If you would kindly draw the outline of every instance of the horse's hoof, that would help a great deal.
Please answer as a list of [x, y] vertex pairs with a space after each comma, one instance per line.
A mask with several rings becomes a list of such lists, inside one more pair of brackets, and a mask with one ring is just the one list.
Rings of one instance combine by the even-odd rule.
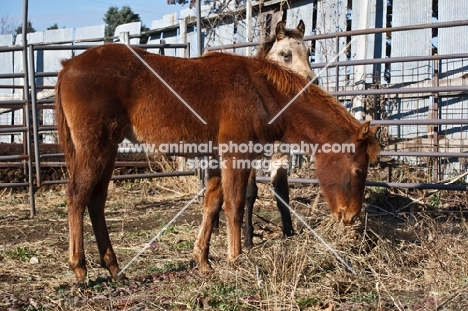
[[290, 230], [292, 231], [284, 231], [283, 233], [285, 238], [286, 237], [290, 237], [295, 235], [295, 234], [294, 230]]
[[208, 261], [209, 260], [201, 260], [200, 258], [196, 258], [196, 256], [194, 256], [193, 265], [194, 267], [197, 266], [199, 271], [204, 272], [209, 272], [213, 270], [211, 266]]
[[74, 268], [73, 271], [76, 277], [77, 284], [86, 284], [87, 278], [87, 272], [86, 268]]
[[193, 253], [193, 259], [196, 265], [198, 265], [199, 270], [202, 271], [211, 271], [212, 269], [208, 261], [208, 257], [206, 253], [202, 251], [199, 247], [195, 246]]
[[234, 257], [236, 258], [228, 259], [228, 263], [233, 269], [237, 270], [240, 266], [240, 261], [239, 257]]
[[244, 249], [248, 249], [248, 250], [252, 249], [254, 245], [252, 241], [244, 241]]
[[124, 273], [120, 273], [120, 269], [119, 272], [113, 275], [112, 276], [112, 280], [119, 282], [124, 282], [129, 281], [129, 280]]
[[202, 261], [197, 263], [199, 271], [204, 272], [211, 272], [213, 269], [209, 263], [208, 261]]

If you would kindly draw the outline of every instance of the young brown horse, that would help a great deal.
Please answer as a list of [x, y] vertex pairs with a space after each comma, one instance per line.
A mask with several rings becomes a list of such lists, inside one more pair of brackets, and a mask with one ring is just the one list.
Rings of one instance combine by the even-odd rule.
[[[361, 124], [347, 112], [339, 102], [314, 84], [295, 100], [272, 124], [267, 124], [301, 89], [308, 81], [285, 69], [268, 61], [214, 52], [202, 58], [185, 59], [155, 55], [139, 49], [134, 50], [168, 85], [163, 84], [126, 45], [110, 44], [93, 48], [82, 54], [64, 62], [56, 86], [56, 117], [60, 144], [64, 150], [70, 175], [67, 191], [69, 234], [70, 266], [79, 281], [84, 281], [87, 273], [83, 241], [83, 212], [88, 209], [99, 250], [101, 265], [109, 270], [113, 278], [123, 278], [109, 238], [104, 212], [108, 184], [113, 170], [118, 144], [125, 138], [135, 138], [142, 142], [157, 144], [186, 142], [219, 144], [255, 142], [263, 144], [281, 141], [288, 143], [351, 143], [355, 145], [355, 153], [320, 153], [316, 155], [317, 173], [324, 196], [335, 216], [347, 225], [360, 214], [368, 162], [376, 159], [379, 148], [369, 123]], [[236, 160], [255, 160], [263, 154], [254, 152], [241, 153], [230, 150], [220, 155], [213, 151], [211, 157], [221, 156], [223, 163], [222, 174], [210, 174], [208, 183], [202, 223], [194, 249], [194, 257], [201, 269], [209, 268], [208, 258], [209, 244], [214, 218], [222, 207], [218, 199], [223, 197], [228, 229], [228, 260], [233, 261], [241, 252], [241, 225], [243, 216], [246, 190], [250, 169], [236, 168]], [[186, 83], [187, 76], [197, 83]], [[171, 86], [178, 96], [168, 89], [167, 85]], [[184, 99], [191, 109], [181, 102], [180, 98]]]
[[[309, 61], [309, 50], [303, 40], [305, 32], [305, 24], [301, 19], [295, 29], [287, 29], [285, 20], [278, 22], [274, 34], [266, 41], [260, 45], [259, 50], [256, 56], [259, 59], [265, 59], [274, 62], [299, 74], [305, 78], [313, 81], [318, 85], [318, 80], [311, 68]], [[284, 203], [289, 204], [288, 171], [285, 167], [271, 167], [271, 178], [274, 189], [280, 198], [275, 197], [282, 221], [282, 230], [285, 236], [290, 236], [294, 234], [291, 217], [288, 207]], [[256, 171], [252, 169], [247, 187], [245, 211], [244, 230], [244, 247], [253, 247], [253, 206], [257, 197], [258, 189], [256, 182]], [[289, 160], [289, 154], [278, 154], [274, 157], [279, 158], [287, 164]]]

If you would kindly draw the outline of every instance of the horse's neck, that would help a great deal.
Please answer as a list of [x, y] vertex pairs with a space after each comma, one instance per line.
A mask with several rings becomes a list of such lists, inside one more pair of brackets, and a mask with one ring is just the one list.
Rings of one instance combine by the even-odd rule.
[[285, 140], [290, 143], [300, 144], [302, 142], [317, 144], [325, 144], [344, 143], [349, 141], [355, 131], [356, 125], [347, 118], [341, 118], [339, 113], [335, 113], [332, 111], [327, 111], [319, 110], [324, 107], [317, 107], [313, 109], [297, 109], [290, 114], [290, 119], [292, 121], [286, 130]]

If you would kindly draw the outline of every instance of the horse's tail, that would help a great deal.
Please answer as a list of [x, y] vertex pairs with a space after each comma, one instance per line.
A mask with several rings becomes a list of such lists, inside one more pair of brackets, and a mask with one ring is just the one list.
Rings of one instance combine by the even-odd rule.
[[58, 78], [55, 89], [55, 115], [56, 123], [58, 134], [58, 141], [60, 146], [63, 151], [65, 156], [65, 160], [70, 174], [71, 174], [73, 169], [75, 156], [75, 147], [71, 136], [70, 129], [67, 122], [65, 114], [64, 114], [61, 96], [61, 83], [63, 71], [58, 75]]

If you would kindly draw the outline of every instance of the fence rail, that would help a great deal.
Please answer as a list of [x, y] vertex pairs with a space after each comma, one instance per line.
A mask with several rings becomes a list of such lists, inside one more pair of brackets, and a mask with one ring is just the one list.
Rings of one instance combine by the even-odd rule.
[[[330, 93], [347, 105], [356, 97], [362, 97], [363, 107], [367, 104], [372, 106], [376, 110], [386, 110], [381, 107], [391, 106], [394, 114], [386, 116], [384, 120], [375, 119], [370, 123], [378, 124], [387, 131], [388, 140], [380, 157], [395, 160], [415, 161], [416, 166], [431, 176], [434, 182], [391, 182], [391, 171], [379, 181], [368, 181], [365, 185], [379, 187], [391, 187], [417, 189], [433, 189], [467, 191], [467, 185], [441, 183], [439, 178], [444, 176], [443, 167], [455, 166], [451, 159], [457, 159], [458, 170], [467, 169], [459, 163], [468, 158], [468, 147], [462, 141], [468, 138], [468, 107], [462, 105], [451, 113], [447, 107], [456, 105], [460, 102], [468, 102], [468, 53], [453, 53], [443, 55], [409, 56], [373, 58], [356, 60], [338, 59], [330, 64], [322, 62], [312, 64], [312, 68], [320, 69], [326, 66], [336, 71], [333, 75], [335, 85], [329, 84]], [[28, 187], [30, 196], [31, 215], [35, 215], [34, 194], [40, 186], [62, 184], [67, 180], [43, 180], [40, 168], [54, 166], [63, 166], [63, 161], [50, 161], [49, 159], [63, 157], [62, 153], [42, 154], [40, 148], [41, 134], [56, 131], [54, 124], [41, 124], [39, 117], [43, 111], [53, 109], [53, 98], [37, 98], [39, 90], [51, 89], [54, 85], [44, 85], [36, 81], [41, 78], [55, 78], [58, 72], [50, 71], [37, 71], [35, 61], [37, 52], [54, 51], [74, 51], [83, 50], [96, 46], [90, 43], [104, 38], [57, 42], [53, 44], [29, 44], [23, 29], [22, 46], [0, 47], [0, 53], [21, 53], [23, 73], [0, 73], [0, 79], [23, 79], [22, 85], [8, 85], [1, 83], [0, 88], [23, 89], [23, 98], [10, 98], [0, 101], [0, 109], [5, 109], [5, 113], [21, 112], [22, 124], [14, 124], [7, 126], [0, 126], [0, 134], [22, 135], [22, 154], [0, 156], [0, 161], [6, 162], [0, 167], [26, 167], [28, 182], [8, 183], [0, 183], [0, 187]], [[350, 68], [369, 65], [392, 65], [397, 64], [403, 68], [410, 63], [425, 64], [418, 67], [427, 67], [429, 79], [420, 79], [417, 75], [412, 83], [404, 82], [405, 73], [401, 73], [400, 82], [384, 84], [377, 82], [359, 84], [350, 82]], [[312, 41], [424, 29], [443, 29], [468, 26], [468, 19], [447, 22], [429, 23], [388, 28], [372, 28], [306, 36], [303, 40]], [[113, 180], [175, 176], [191, 176], [198, 173], [195, 171], [180, 172], [122, 175], [113, 176]], [[185, 55], [189, 57], [190, 44], [162, 44], [131, 45], [142, 48], [159, 49], [185, 49]], [[258, 46], [259, 42], [240, 43], [207, 47], [208, 51], [233, 49]], [[311, 178], [290, 178], [289, 182], [318, 184], [318, 180]], [[458, 70], [456, 78], [441, 77], [439, 72], [450, 72]], [[450, 61], [461, 62], [460, 69], [454, 69], [444, 64]], [[271, 181], [268, 177], [258, 176], [257, 180], [261, 182]], [[402, 127], [410, 127], [409, 134], [403, 135]], [[434, 161], [431, 167], [428, 162], [427, 157]], [[423, 100], [425, 105], [413, 104]], [[23, 17], [27, 21], [27, 7]], [[382, 111], [375, 114], [382, 117]]]
[[[1, 167], [26, 167], [25, 171], [29, 182], [16, 182], [8, 183], [0, 182], [0, 188], [11, 188], [28, 187], [30, 195], [30, 212], [32, 217], [36, 214], [34, 194], [40, 187], [67, 183], [67, 180], [42, 180], [42, 167], [58, 167], [63, 166], [65, 162], [45, 162], [40, 160], [56, 157], [63, 157], [63, 153], [41, 154], [40, 147], [41, 143], [39, 137], [40, 133], [53, 131], [57, 130], [55, 125], [40, 125], [38, 117], [42, 109], [53, 109], [53, 98], [43, 99], [37, 99], [38, 90], [52, 88], [54, 86], [47, 86], [37, 85], [36, 78], [57, 76], [58, 72], [35, 72], [35, 52], [39, 51], [80, 50], [86, 50], [97, 45], [46, 45], [28, 44], [24, 36], [22, 41], [27, 43], [22, 47], [0, 47], [0, 53], [22, 51], [24, 68], [29, 68], [22, 73], [0, 74], [0, 79], [21, 78], [25, 80], [21, 87], [23, 91], [23, 99], [7, 100], [0, 100], [0, 107], [10, 113], [21, 110], [24, 126], [0, 126], [0, 134], [12, 134], [19, 133], [23, 134], [23, 154], [0, 156], [0, 162], [6, 162]], [[120, 180], [177, 176], [191, 176], [196, 175], [198, 171], [178, 171], [174, 172], [114, 175], [111, 180]], [[147, 49], [151, 48], [162, 49], [168, 48], [183, 49], [188, 49], [189, 44], [149, 44], [145, 45], [131, 45]], [[4, 85], [4, 88], [20, 88], [16, 85], [10, 86]], [[116, 164], [125, 165], [134, 164], [127, 162], [121, 162]], [[31, 75], [30, 79], [27, 78], [29, 71]], [[134, 166], [142, 167], [141, 163]]]

